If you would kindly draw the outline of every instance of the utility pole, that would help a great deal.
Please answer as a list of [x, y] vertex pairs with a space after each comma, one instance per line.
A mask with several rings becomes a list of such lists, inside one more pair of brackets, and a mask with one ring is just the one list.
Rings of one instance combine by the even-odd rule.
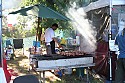
[[2, 0], [0, 0], [0, 64], [3, 68], [3, 62], [2, 64], [3, 60], [3, 55], [2, 51], [3, 53], [2, 44]]
[[[111, 31], [112, 27], [112, 10], [113, 6], [112, 8], [113, 4], [112, 6], [112, 0], [110, 0], [110, 6], [109, 4], [110, 10], [110, 17], [109, 30], [109, 41], [113, 40], [112, 39], [112, 35]], [[109, 74], [110, 78], [109, 80], [110, 80], [111, 83], [112, 81], [112, 53], [110, 49], [110, 46], [109, 48], [109, 54], [108, 52], [109, 56], [109, 60], [110, 70], [110, 76]]]

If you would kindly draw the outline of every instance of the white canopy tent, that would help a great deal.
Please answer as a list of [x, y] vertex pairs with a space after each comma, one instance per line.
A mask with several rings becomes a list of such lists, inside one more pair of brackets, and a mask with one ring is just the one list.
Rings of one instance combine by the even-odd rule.
[[[122, 22], [121, 18], [125, 17], [125, 15], [124, 14], [120, 14], [124, 12], [121, 12], [121, 10], [124, 11], [124, 6], [125, 6], [125, 0], [99, 0], [95, 2], [92, 2], [88, 5], [89, 6], [83, 7], [84, 11], [90, 14], [90, 13], [93, 13], [93, 11], [95, 11], [95, 10], [101, 10], [100, 12], [104, 11], [104, 12], [107, 12], [107, 13], [103, 13], [103, 14], [101, 14], [99, 13], [100, 15], [108, 14], [105, 16], [110, 17], [108, 18], [109, 19], [109, 21], [108, 20], [105, 21], [105, 23], [108, 23], [109, 22], [109, 24], [108, 27], [109, 27], [107, 31], [108, 32], [109, 50], [110, 50], [110, 52], [108, 54], [109, 55], [109, 58], [108, 59], [109, 59], [109, 65], [110, 67], [109, 67], [109, 70], [110, 72], [109, 72], [109, 81], [112, 81], [113, 80], [113, 74], [112, 73], [113, 72], [113, 64], [112, 64], [112, 61], [113, 59], [111, 58], [113, 54], [112, 53], [111, 51], [117, 51], [118, 50], [117, 47], [115, 47], [115, 45], [114, 45], [114, 40], [112, 39], [112, 32], [111, 31], [113, 31], [112, 27], [115, 20], [117, 20], [117, 22], [114, 23], [119, 25], [119, 28], [123, 28], [124, 25], [125, 23], [125, 22]], [[96, 22], [94, 22], [96, 25], [99, 25]], [[113, 10], [112, 8], [116, 8], [116, 10]], [[107, 7], [107, 10], [103, 10], [106, 9], [106, 7]], [[120, 5], [124, 5], [124, 6], [120, 6]], [[96, 17], [97, 17], [97, 14], [96, 14]], [[119, 8], [117, 7], [120, 6]], [[120, 11], [118, 9], [120, 9]], [[99, 23], [99, 21], [97, 21]], [[119, 29], [120, 31], [121, 29]], [[99, 27], [102, 28], [102, 27]], [[92, 10], [94, 10], [92, 11]], [[107, 11], [107, 10], [109, 10]], [[117, 15], [115, 16], [115, 15]], [[112, 19], [114, 19], [112, 20]], [[104, 26], [104, 27], [106, 27]], [[108, 6], [108, 7], [107, 6]], [[114, 7], [113, 6], [114, 6]], [[116, 7], [115, 6], [116, 6]], [[118, 8], [118, 9], [117, 9]], [[120, 8], [121, 8], [121, 9]], [[92, 11], [92, 12], [91, 12]], [[94, 14], [95, 14], [95, 13]], [[93, 15], [92, 15], [93, 16]], [[98, 15], [99, 16], [99, 15]], [[94, 19], [95, 20], [95, 19]], [[105, 19], [104, 19], [105, 20]], [[101, 23], [101, 22], [100, 22]], [[106, 35], [107, 36], [107, 35]], [[102, 70], [101, 71], [102, 71]]]
[[[87, 12], [91, 10], [92, 10], [100, 8], [105, 7], [110, 5], [110, 0], [98, 0], [98, 1], [90, 3], [88, 6], [84, 7], [84, 11]], [[125, 4], [125, 0], [112, 0], [112, 5], [124, 5]]]

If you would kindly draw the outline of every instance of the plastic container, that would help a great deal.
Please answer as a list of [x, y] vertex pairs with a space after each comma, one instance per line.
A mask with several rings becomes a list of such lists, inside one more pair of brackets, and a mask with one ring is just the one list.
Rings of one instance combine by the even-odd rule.
[[63, 73], [62, 75], [62, 70], [58, 69], [55, 69], [54, 72], [54, 74], [60, 76], [58, 77], [62, 77]]
[[64, 69], [64, 74], [72, 74], [72, 68], [67, 68], [69, 69]]
[[80, 37], [78, 36], [76, 36], [76, 44], [79, 45], [80, 45]]
[[83, 67], [81, 68], [77, 68], [76, 71], [77, 76], [82, 77], [83, 79], [84, 75], [84, 68]]

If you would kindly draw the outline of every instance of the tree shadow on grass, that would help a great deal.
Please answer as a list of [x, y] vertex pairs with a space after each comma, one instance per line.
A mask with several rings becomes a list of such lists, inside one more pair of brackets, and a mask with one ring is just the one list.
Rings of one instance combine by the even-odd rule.
[[[37, 74], [35, 73], [37, 72], [31, 71], [30, 74], [28, 68], [29, 70], [29, 60], [27, 56], [20, 54], [16, 55], [16, 58], [13, 60], [8, 60], [7, 62], [9, 69], [14, 69], [12, 70], [18, 74], [18, 76], [22, 75], [33, 74], [39, 78], [39, 75]], [[77, 73], [74, 73], [70, 75], [63, 75], [62, 77], [58, 77], [62, 80], [51, 81], [49, 78], [46, 78], [46, 81], [49, 83], [87, 83], [86, 76], [85, 74], [83, 78], [84, 79], [80, 79], [77, 74], [76, 76], [76, 74]], [[90, 83], [104, 83], [100, 81], [99, 80], [94, 78], [91, 76], [89, 76], [89, 79]]]
[[22, 55], [17, 55], [19, 56], [13, 59], [15, 60], [9, 60], [8, 59], [7, 64], [9, 68], [9, 69], [13, 69], [14, 71], [18, 73], [18, 75], [22, 74], [26, 75], [24, 74], [29, 74], [28, 69], [29, 65], [27, 64], [29, 64], [28, 59], [27, 57]]

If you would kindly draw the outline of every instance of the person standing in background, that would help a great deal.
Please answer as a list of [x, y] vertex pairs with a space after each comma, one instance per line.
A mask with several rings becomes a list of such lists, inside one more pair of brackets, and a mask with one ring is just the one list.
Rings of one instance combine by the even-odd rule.
[[66, 42], [67, 43], [65, 38], [62, 37], [60, 43], [62, 46], [66, 46]]
[[60, 47], [60, 45], [56, 38], [55, 37], [55, 32], [54, 31], [58, 28], [58, 24], [54, 23], [53, 25], [45, 30], [45, 40], [46, 50], [47, 54], [51, 54], [49, 55], [54, 54], [56, 54], [55, 49], [55, 41]]
[[116, 63], [116, 70], [115, 79], [115, 83], [124, 83], [124, 80], [125, 76], [124, 78], [125, 72], [125, 28], [119, 33], [118, 32], [118, 36], [117, 34], [115, 41], [115, 44], [118, 45], [119, 51], [118, 59]]

